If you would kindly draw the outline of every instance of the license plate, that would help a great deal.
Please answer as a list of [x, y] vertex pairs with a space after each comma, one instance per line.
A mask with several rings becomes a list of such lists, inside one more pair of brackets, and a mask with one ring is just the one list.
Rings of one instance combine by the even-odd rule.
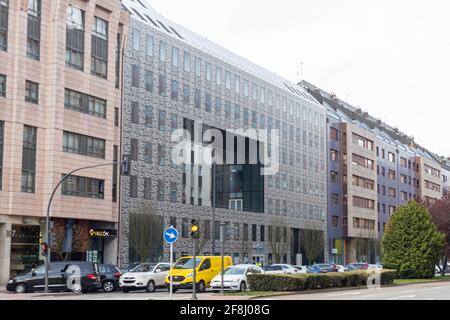
[[179, 285], [182, 283], [180, 282], [174, 282], [171, 284], [175, 285]]

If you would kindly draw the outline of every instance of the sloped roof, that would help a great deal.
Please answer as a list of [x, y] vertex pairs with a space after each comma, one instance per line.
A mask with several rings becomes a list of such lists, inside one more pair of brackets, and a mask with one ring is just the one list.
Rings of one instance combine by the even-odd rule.
[[183, 41], [189, 45], [215, 57], [233, 66], [273, 85], [294, 96], [298, 97], [321, 108], [322, 107], [308, 91], [294, 83], [252, 62], [211, 41], [164, 17], [151, 7], [146, 0], [122, 0], [122, 5], [131, 15], [135, 19], [145, 23], [152, 27], [173, 37], [180, 41]]

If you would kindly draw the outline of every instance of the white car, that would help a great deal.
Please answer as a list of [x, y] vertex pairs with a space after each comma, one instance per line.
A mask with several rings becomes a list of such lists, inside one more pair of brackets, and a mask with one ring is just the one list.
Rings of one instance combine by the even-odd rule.
[[124, 293], [128, 293], [129, 291], [140, 290], [146, 290], [146, 292], [153, 292], [159, 287], [165, 287], [165, 280], [170, 270], [170, 263], [160, 263], [156, 264], [146, 263], [142, 263], [137, 266], [121, 276], [119, 280], [119, 286]]
[[369, 264], [368, 269], [370, 270], [383, 269], [383, 266], [378, 264]]
[[286, 264], [274, 264], [272, 265], [263, 267], [264, 272], [270, 274], [297, 274], [298, 272], [298, 270], [290, 265]]
[[296, 270], [297, 268], [298, 273], [300, 274], [304, 274], [308, 273], [308, 271], [307, 266], [293, 266]]
[[[249, 288], [247, 280], [247, 275], [252, 274], [260, 274], [265, 272], [259, 267], [254, 265], [245, 264], [232, 266], [226, 269], [223, 274], [224, 280], [223, 286], [225, 291], [238, 291], [245, 292]], [[221, 290], [221, 274], [220, 274], [213, 278], [210, 285], [213, 292], [217, 292]]]

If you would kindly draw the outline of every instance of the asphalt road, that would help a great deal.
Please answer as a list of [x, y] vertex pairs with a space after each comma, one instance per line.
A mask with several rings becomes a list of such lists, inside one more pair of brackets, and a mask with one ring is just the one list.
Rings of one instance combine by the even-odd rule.
[[365, 289], [345, 290], [330, 292], [326, 292], [308, 293], [284, 296], [282, 297], [272, 297], [262, 298], [258, 300], [450, 300], [450, 282], [441, 282], [439, 283], [428, 283], [409, 285], [402, 285], [389, 287], [385, 287], [377, 289]]

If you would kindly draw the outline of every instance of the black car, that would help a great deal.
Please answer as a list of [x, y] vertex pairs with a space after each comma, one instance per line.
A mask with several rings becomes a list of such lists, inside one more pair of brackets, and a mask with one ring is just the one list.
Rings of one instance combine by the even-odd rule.
[[111, 292], [115, 291], [119, 286], [119, 280], [122, 275], [122, 271], [115, 266], [110, 264], [101, 264], [102, 265], [99, 265], [100, 276], [101, 274], [102, 287], [103, 291], [108, 293]]
[[[99, 289], [102, 285], [98, 264], [82, 261], [69, 261], [65, 262], [51, 262], [49, 266], [49, 291], [68, 291], [81, 292], [85, 293], [89, 291], [93, 291]], [[45, 266], [41, 265], [30, 271], [14, 277], [9, 280], [6, 289], [18, 293], [28, 293], [45, 290]]]

